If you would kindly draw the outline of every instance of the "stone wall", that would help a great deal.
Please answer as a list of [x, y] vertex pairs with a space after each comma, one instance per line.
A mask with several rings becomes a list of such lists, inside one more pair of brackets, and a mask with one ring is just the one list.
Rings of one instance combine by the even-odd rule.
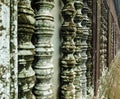
[[10, 7], [2, 2], [0, 2], [0, 14], [1, 12], [0, 17], [0, 40], [1, 44], [0, 49], [0, 61], [1, 59], [0, 64], [0, 79], [1, 77], [0, 82], [0, 90], [1, 88], [0, 93], [1, 98], [4, 98], [9, 99], [10, 95], [9, 92], [10, 94], [10, 74], [11, 76], [10, 71], [10, 44], [9, 46], [10, 42], [9, 43], [10, 39], [10, 35], [9, 31], [10, 27], [10, 11], [9, 13]]
[[18, 90], [17, 81], [17, 69], [18, 71], [17, 64], [17, 33], [17, 4], [16, 0], [12, 1], [7, 0], [3, 0], [1, 1], [0, 2], [0, 43], [1, 41], [0, 48], [0, 79], [0, 98], [3, 99], [3, 98], [8, 99], [11, 97], [13, 99], [17, 99]]

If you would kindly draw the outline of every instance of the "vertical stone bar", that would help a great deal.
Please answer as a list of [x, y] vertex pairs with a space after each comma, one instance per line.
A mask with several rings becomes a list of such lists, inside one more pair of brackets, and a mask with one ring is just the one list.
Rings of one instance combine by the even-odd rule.
[[93, 62], [92, 58], [93, 54], [92, 56], [92, 49], [93, 47], [91, 43], [92, 43], [92, 0], [88, 0], [87, 3], [89, 8], [88, 13], [88, 20], [89, 18], [87, 25], [87, 26], [89, 29], [89, 34], [87, 42], [88, 46], [87, 51], [87, 55], [88, 57], [86, 65], [87, 67], [87, 74], [86, 72], [87, 80], [87, 94], [89, 95], [93, 95], [93, 82], [92, 84], [93, 77], [92, 79], [93, 75], [92, 77], [93, 69], [93, 67], [92, 60]]
[[3, 1], [0, 1], [0, 44], [1, 42], [0, 47], [0, 98], [3, 99], [10, 99], [10, 30], [9, 32], [10, 28], [10, 2], [9, 0], [5, 1], [1, 0]]
[[77, 12], [75, 18], [74, 17], [74, 21], [76, 24], [76, 29], [77, 27], [76, 35], [75, 40], [74, 38], [76, 49], [74, 54], [76, 61], [76, 65], [74, 69], [75, 73], [75, 79], [74, 83], [75, 87], [75, 99], [81, 99], [82, 94], [81, 91], [81, 80], [80, 82], [81, 77], [80, 79], [81, 73], [81, 39], [83, 31], [82, 32], [82, 27], [81, 23], [83, 18], [82, 14], [81, 10], [82, 11], [83, 4], [82, 0], [75, 0], [75, 1], [74, 5]]
[[32, 43], [31, 42], [31, 38], [34, 32], [34, 25], [35, 23], [34, 14], [30, 4], [31, 4], [30, 0], [19, 0], [18, 5], [18, 88], [19, 90], [18, 99], [35, 99], [34, 95], [32, 93], [32, 89], [34, 85], [35, 81], [35, 73], [32, 68], [31, 66], [34, 59], [34, 53], [35, 55], [34, 48], [34, 47]]
[[76, 63], [74, 55], [75, 49], [76, 48], [75, 45], [74, 40], [76, 32], [76, 28], [75, 24], [73, 20], [75, 15], [74, 0], [62, 0], [64, 4], [64, 6], [62, 10], [62, 15], [64, 19], [64, 21], [62, 25], [61, 32], [62, 41], [61, 50], [62, 54], [61, 59], [61, 99], [75, 99], [75, 87], [73, 83], [75, 78], [74, 68]]
[[17, 11], [17, 0], [10, 0], [10, 66], [11, 70], [10, 68], [11, 72], [11, 77], [10, 92], [10, 99], [18, 99], [18, 49], [17, 34], [17, 16], [18, 18]]
[[36, 31], [33, 40], [34, 46], [35, 44], [36, 51], [35, 60], [33, 64], [34, 70], [36, 74], [36, 80], [37, 80], [33, 91], [36, 97], [36, 99], [53, 99], [52, 82], [51, 82], [53, 75], [54, 71], [53, 70], [52, 58], [53, 54], [53, 46], [51, 42], [51, 40], [54, 30], [54, 19], [51, 13], [52, 10], [54, 6], [54, 0], [34, 0], [33, 5], [34, 10], [35, 8], [36, 27]]
[[88, 37], [89, 33], [89, 31], [87, 30], [89, 30], [87, 26], [88, 20], [88, 15], [87, 17], [88, 9], [87, 0], [83, 0], [83, 5], [84, 3], [82, 11], [83, 15], [82, 25], [83, 27], [83, 31], [82, 40], [81, 38], [82, 44], [81, 43], [82, 47], [82, 54], [81, 52], [82, 59], [82, 63], [81, 67], [82, 73], [81, 77], [82, 89], [82, 99], [86, 99], [87, 92], [87, 88], [86, 85], [87, 87], [86, 78], [86, 71], [87, 67], [86, 66], [87, 56], [86, 52], [88, 47], [87, 42]]

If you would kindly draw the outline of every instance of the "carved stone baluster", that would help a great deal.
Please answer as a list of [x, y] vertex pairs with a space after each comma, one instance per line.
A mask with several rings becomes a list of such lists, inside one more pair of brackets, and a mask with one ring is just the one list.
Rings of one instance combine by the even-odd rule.
[[101, 22], [101, 28], [100, 41], [100, 73], [102, 73], [102, 71], [104, 64], [104, 41], [103, 43], [104, 35], [104, 24], [103, 23], [104, 19], [102, 15]]
[[53, 75], [54, 71], [53, 73], [52, 55], [53, 57], [53, 46], [51, 42], [51, 40], [54, 30], [54, 19], [52, 14], [51, 13], [52, 10], [54, 6], [54, 0], [34, 0], [33, 5], [34, 11], [35, 9], [36, 26], [36, 30], [35, 35], [33, 39], [33, 40], [36, 50], [35, 60], [33, 64], [33, 67], [36, 74], [36, 83], [33, 91], [36, 97], [36, 99], [53, 99], [52, 82], [51, 82]]
[[87, 17], [88, 9], [87, 0], [83, 0], [83, 4], [84, 4], [82, 11], [83, 15], [83, 19], [82, 23], [83, 29], [83, 35], [81, 40], [82, 42], [81, 46], [82, 44], [82, 54], [81, 52], [82, 59], [82, 63], [81, 67], [82, 73], [81, 77], [82, 89], [82, 99], [86, 99], [87, 89], [86, 85], [87, 87], [86, 80], [86, 71], [87, 67], [86, 69], [87, 54], [86, 53], [88, 45], [87, 46], [87, 41], [89, 33], [89, 31], [87, 30], [89, 30], [87, 26], [88, 20], [88, 15]]
[[102, 72], [103, 71], [104, 71], [107, 65], [107, 32], [108, 28], [107, 23], [107, 11], [103, 2], [102, 4], [101, 7], [102, 5], [101, 13], [102, 17], [101, 18], [101, 29], [100, 42], [100, 62], [101, 74]]
[[75, 79], [74, 83], [75, 87], [75, 99], [80, 99], [82, 95], [81, 90], [81, 82], [80, 81], [81, 77], [80, 79], [81, 73], [81, 65], [80, 67], [81, 63], [81, 43], [82, 31], [82, 27], [81, 22], [83, 18], [81, 10], [83, 5], [83, 4], [82, 0], [75, 0], [75, 1], [74, 5], [77, 12], [75, 18], [74, 17], [74, 21], [76, 24], [76, 29], [77, 27], [76, 35], [75, 40], [74, 38], [76, 49], [74, 54], [76, 61], [76, 65], [74, 70], [75, 72]]
[[88, 94], [92, 93], [92, 89], [91, 91], [92, 85], [92, 74], [93, 70], [92, 65], [92, 44], [91, 46], [92, 38], [92, 0], [88, 0], [87, 3], [89, 8], [88, 13], [88, 17], [89, 19], [87, 25], [89, 29], [89, 34], [87, 42], [88, 45], [87, 54], [88, 57], [86, 65], [87, 65], [87, 74], [86, 72], [87, 80], [87, 94]]
[[105, 67], [109, 66], [108, 65], [107, 63], [108, 59], [108, 53], [107, 55], [108, 47], [108, 37], [107, 39], [108, 35], [108, 11], [109, 10], [105, 9], [105, 17], [104, 15], [105, 19], [105, 23], [104, 21], [105, 26], [105, 30], [104, 28], [105, 32], [104, 37], [105, 35], [104, 44], [105, 42], [104, 50], [105, 62]]
[[104, 50], [103, 51], [104, 46], [103, 39], [104, 38], [103, 31], [104, 33], [103, 24], [103, 8], [101, 3], [101, 24], [100, 22], [101, 26], [100, 35], [99, 37], [100, 41], [99, 45], [100, 43], [100, 68], [99, 66], [100, 70], [99, 73], [101, 74], [98, 76], [101, 76], [102, 70], [102, 68], [104, 64], [104, 54], [103, 56]]
[[34, 95], [32, 93], [32, 91], [31, 91], [34, 85], [35, 81], [35, 73], [31, 67], [31, 65], [33, 61], [35, 52], [34, 51], [34, 47], [31, 42], [31, 38], [34, 32], [34, 26], [35, 22], [34, 15], [33, 11], [30, 5], [30, 0], [19, 0], [18, 5], [18, 91], [19, 89], [18, 99], [35, 99]]
[[[112, 26], [110, 27], [112, 27], [111, 30], [112, 31], [111, 36], [111, 61], [114, 57], [113, 58], [114, 54], [114, 29], [113, 20], [111, 23]], [[113, 19], [113, 18], [112, 17], [112, 19]]]
[[61, 99], [75, 99], [75, 87], [73, 83], [75, 78], [74, 68], [76, 63], [74, 55], [75, 49], [74, 36], [75, 38], [76, 30], [75, 23], [73, 21], [75, 15], [74, 0], [62, 0], [64, 4], [64, 6], [62, 10], [62, 15], [64, 19], [64, 23], [63, 21], [61, 32], [62, 40], [61, 52], [62, 50], [61, 66]]

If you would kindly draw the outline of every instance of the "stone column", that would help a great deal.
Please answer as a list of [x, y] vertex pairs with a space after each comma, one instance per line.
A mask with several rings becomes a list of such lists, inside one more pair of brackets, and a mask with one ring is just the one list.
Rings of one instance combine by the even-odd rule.
[[75, 79], [74, 83], [75, 87], [75, 99], [81, 99], [82, 94], [81, 91], [81, 79], [80, 81], [81, 77], [80, 79], [81, 73], [81, 61], [82, 63], [81, 56], [81, 43], [82, 33], [83, 35], [82, 27], [81, 23], [83, 18], [82, 14], [81, 10], [82, 11], [83, 4], [82, 0], [75, 0], [75, 1], [74, 5], [77, 12], [75, 16], [74, 21], [76, 24], [77, 31], [76, 32], [76, 36], [74, 40], [75, 42], [76, 49], [74, 55], [76, 60], [76, 64], [74, 69], [75, 73]]
[[83, 5], [84, 3], [82, 11], [83, 15], [82, 25], [83, 27], [83, 31], [82, 40], [81, 38], [82, 44], [81, 43], [82, 47], [82, 54], [81, 52], [82, 59], [82, 63], [81, 67], [82, 73], [81, 77], [82, 89], [82, 99], [86, 99], [87, 91], [87, 86], [86, 73], [86, 69], [87, 69], [86, 65], [87, 57], [87, 53], [86, 52], [88, 47], [87, 42], [89, 33], [88, 29], [89, 30], [87, 26], [88, 20], [88, 15], [87, 17], [88, 9], [87, 0], [83, 0]]
[[64, 19], [64, 21], [61, 28], [61, 35], [62, 39], [61, 42], [62, 40], [61, 50], [62, 54], [61, 55], [61, 90], [60, 88], [61, 92], [61, 99], [75, 99], [75, 87], [73, 83], [75, 78], [74, 68], [76, 63], [74, 55], [75, 49], [76, 48], [75, 45], [74, 40], [76, 32], [76, 28], [75, 24], [73, 20], [75, 15], [74, 0], [62, 0], [64, 4], [64, 6], [62, 10], [62, 15]]
[[19, 0], [18, 5], [18, 91], [19, 89], [18, 99], [35, 99], [34, 95], [32, 93], [32, 89], [34, 85], [35, 81], [35, 72], [33, 70], [31, 66], [34, 59], [34, 53], [35, 55], [34, 48], [34, 47], [32, 43], [31, 42], [31, 38], [34, 32], [34, 26], [35, 22], [34, 15], [33, 11], [30, 5], [31, 4], [30, 0]]
[[35, 50], [36, 52], [35, 56], [35, 60], [33, 64], [34, 70], [36, 74], [36, 78], [37, 78], [35, 86], [33, 91], [36, 97], [36, 99], [53, 99], [52, 82], [53, 72], [54, 74], [53, 67], [52, 59], [53, 53], [53, 46], [51, 42], [51, 40], [54, 30], [54, 19], [51, 13], [52, 10], [54, 6], [54, 0], [34, 0], [33, 5], [33, 7], [35, 11], [36, 25], [35, 23], [36, 29], [35, 34], [33, 38], [33, 42], [35, 46]]

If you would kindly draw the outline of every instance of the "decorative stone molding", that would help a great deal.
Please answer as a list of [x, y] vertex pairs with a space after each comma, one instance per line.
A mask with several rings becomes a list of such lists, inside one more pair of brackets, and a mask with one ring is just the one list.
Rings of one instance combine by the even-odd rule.
[[82, 11], [83, 4], [82, 0], [75, 0], [75, 1], [74, 5], [77, 12], [75, 16], [74, 21], [76, 24], [77, 31], [76, 32], [76, 36], [74, 40], [75, 42], [76, 49], [74, 55], [74, 56], [76, 60], [76, 65], [74, 69], [75, 73], [75, 79], [74, 83], [75, 87], [75, 99], [81, 99], [82, 94], [81, 89], [81, 79], [80, 81], [81, 77], [80, 79], [81, 73], [81, 43], [82, 33], [83, 35], [82, 27], [81, 23], [83, 18], [82, 14], [81, 10]]
[[93, 67], [91, 66], [93, 66], [92, 62], [93, 64], [92, 55], [93, 57], [92, 53], [92, 49], [93, 47], [91, 43], [92, 43], [92, 0], [88, 0], [87, 3], [89, 8], [88, 11], [88, 21], [87, 26], [89, 29], [89, 35], [87, 41], [88, 46], [87, 51], [87, 55], [88, 57], [86, 65], [87, 67], [87, 71], [86, 75], [87, 79], [87, 93], [88, 95], [94, 92], [92, 92], [93, 90], [92, 91], [93, 87], [92, 89], [93, 86], [93, 81], [92, 83], [93, 78], [92, 73], [93, 75]]
[[86, 71], [87, 67], [86, 66], [87, 56], [86, 52], [88, 47], [87, 42], [88, 37], [89, 33], [89, 30], [87, 26], [88, 20], [88, 15], [87, 17], [88, 11], [88, 9], [87, 0], [83, 0], [83, 5], [84, 3], [82, 11], [83, 17], [82, 25], [83, 27], [83, 33], [81, 41], [82, 43], [81, 42], [82, 48], [82, 54], [81, 52], [82, 60], [81, 70], [82, 72], [81, 78], [82, 88], [82, 99], [86, 99], [87, 91], [87, 84], [86, 75]]
[[36, 83], [33, 91], [36, 97], [36, 99], [53, 99], [52, 82], [51, 82], [53, 75], [54, 71], [53, 70], [52, 55], [53, 57], [53, 46], [51, 42], [51, 40], [54, 30], [54, 18], [51, 12], [54, 6], [54, 0], [34, 0], [33, 5], [34, 11], [35, 9], [36, 27], [36, 31], [33, 40], [36, 50], [35, 60], [33, 64], [34, 70], [36, 74]]
[[35, 55], [34, 48], [34, 47], [31, 41], [31, 38], [34, 32], [34, 25], [35, 23], [34, 14], [30, 4], [31, 4], [30, 0], [19, 0], [18, 5], [18, 89], [19, 93], [18, 95], [18, 99], [35, 99], [34, 95], [32, 93], [32, 89], [35, 83], [35, 73], [32, 68], [31, 66], [34, 59], [34, 53]]
[[74, 68], [76, 63], [74, 55], [75, 49], [76, 48], [75, 45], [74, 40], [76, 32], [76, 28], [75, 24], [73, 20], [75, 15], [75, 11], [76, 13], [74, 6], [74, 0], [62, 0], [64, 4], [64, 6], [62, 10], [62, 15], [64, 19], [64, 21], [62, 25], [61, 32], [62, 41], [61, 50], [62, 54], [61, 59], [61, 95], [61, 99], [75, 99], [75, 87], [73, 83], [75, 78]]
[[11, 75], [10, 90], [10, 98], [13, 99], [18, 99], [18, 49], [17, 34], [17, 26], [18, 28], [17, 22], [18, 12], [17, 8], [18, 10], [17, 4], [18, 4], [17, 0], [10, 0], [10, 69]]

